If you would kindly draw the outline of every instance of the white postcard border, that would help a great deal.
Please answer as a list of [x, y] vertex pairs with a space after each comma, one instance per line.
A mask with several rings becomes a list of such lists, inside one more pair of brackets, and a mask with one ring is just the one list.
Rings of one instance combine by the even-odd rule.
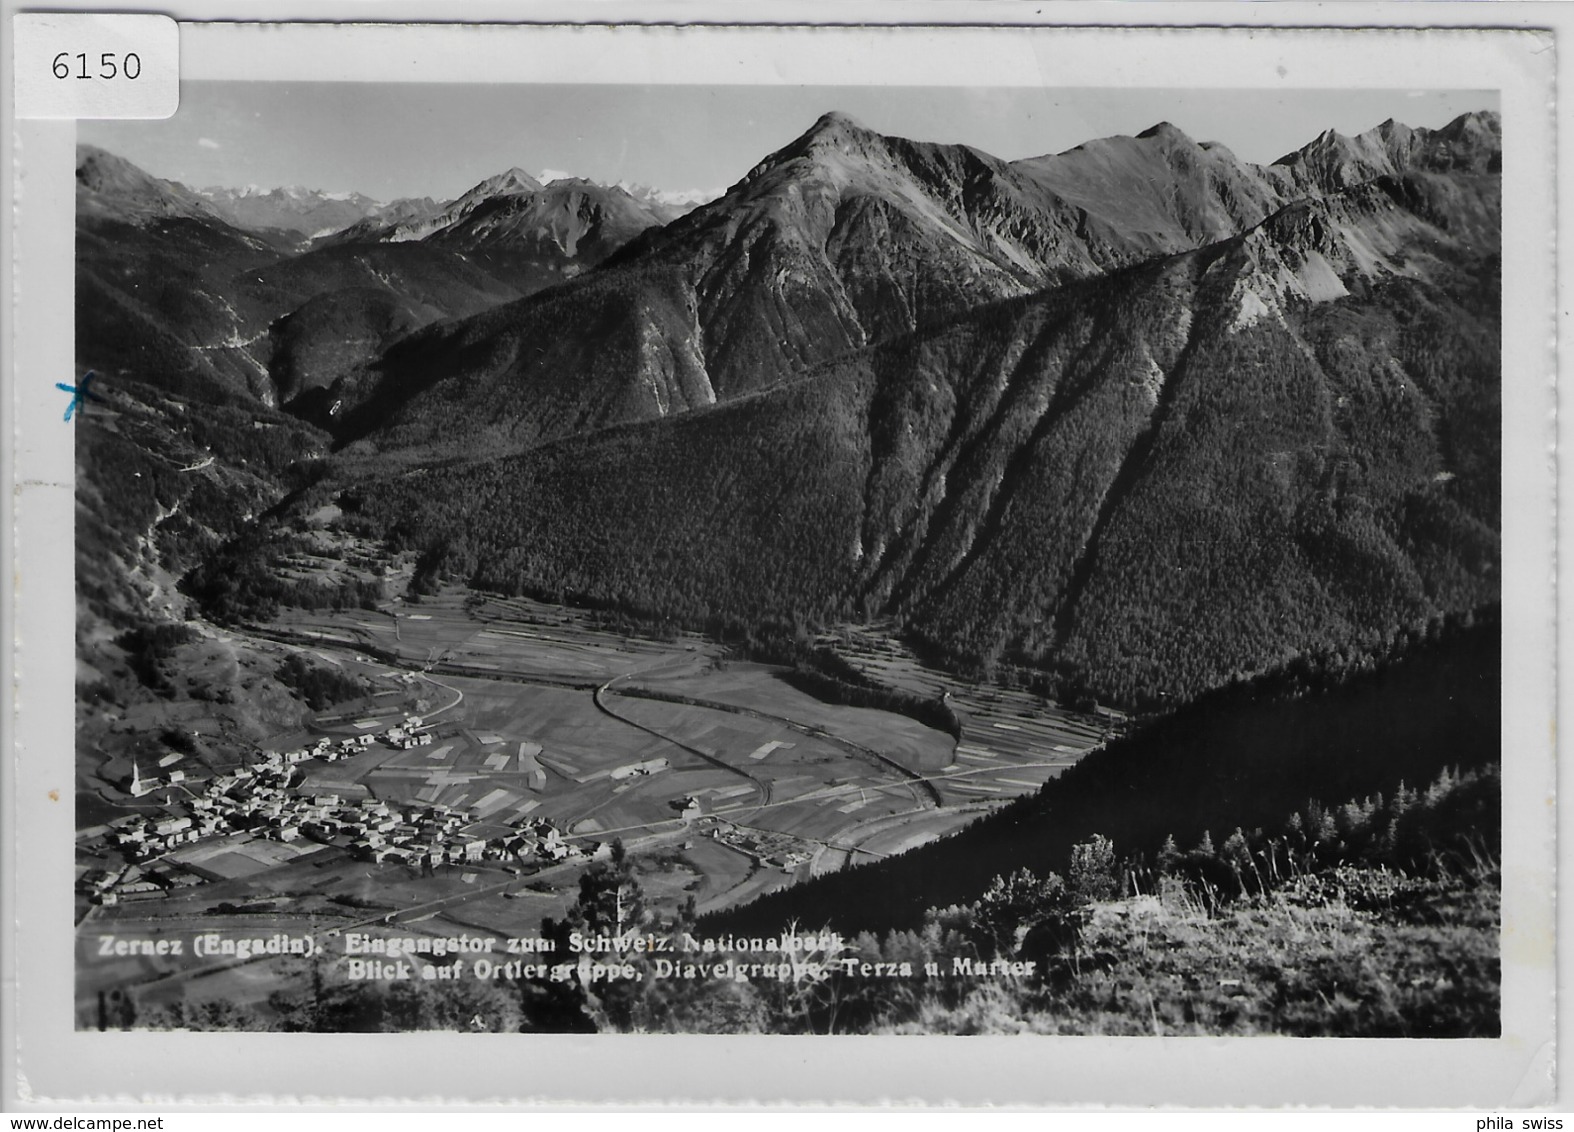
[[[1553, 941], [1553, 529], [1554, 286], [1550, 40], [1536, 33], [1025, 29], [497, 28], [191, 27], [183, 27], [183, 67], [190, 78], [336, 77], [346, 81], [410, 77], [408, 60], [433, 48], [466, 52], [465, 77], [492, 82], [526, 55], [536, 81], [783, 82], [851, 83], [876, 71], [883, 81], [993, 85], [1148, 85], [1271, 86], [1496, 87], [1505, 123], [1504, 274], [1504, 1039], [1424, 1042], [1286, 1039], [815, 1038], [79, 1033], [72, 1029], [71, 853], [73, 777], [72, 451], [53, 384], [72, 374], [72, 124], [18, 123], [14, 373], [16, 577], [13, 590], [16, 754], [8, 806], [7, 868], [14, 871], [14, 932], [4, 943], [14, 965], [22, 1099], [42, 1103], [197, 1103], [413, 1100], [751, 1103], [779, 1101], [1144, 1105], [1521, 1105], [1549, 1100]], [[419, 81], [452, 81], [453, 66], [417, 67]]]

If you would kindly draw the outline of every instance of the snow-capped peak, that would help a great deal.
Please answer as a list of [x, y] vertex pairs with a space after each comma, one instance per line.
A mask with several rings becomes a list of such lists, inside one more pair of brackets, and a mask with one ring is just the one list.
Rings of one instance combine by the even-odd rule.
[[640, 183], [620, 180], [615, 186], [637, 200], [649, 203], [656, 203], [676, 208], [696, 207], [716, 199], [724, 194], [725, 188], [695, 188], [683, 190], [664, 190]]

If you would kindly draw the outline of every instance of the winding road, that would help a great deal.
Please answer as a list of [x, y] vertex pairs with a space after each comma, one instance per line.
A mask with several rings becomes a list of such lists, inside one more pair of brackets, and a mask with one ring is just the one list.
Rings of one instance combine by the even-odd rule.
[[606, 703], [604, 698], [616, 681], [635, 674], [631, 672], [614, 677], [596, 688], [592, 696], [596, 707], [611, 718], [668, 742], [718, 768], [748, 780], [759, 791], [760, 799], [758, 807], [771, 805], [771, 787], [769, 783], [742, 769], [734, 766], [707, 752], [615, 712]]

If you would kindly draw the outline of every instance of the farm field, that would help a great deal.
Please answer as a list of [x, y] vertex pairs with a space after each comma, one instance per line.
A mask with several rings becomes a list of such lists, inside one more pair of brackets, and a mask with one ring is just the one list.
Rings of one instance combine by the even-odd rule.
[[742, 708], [824, 729], [837, 737], [875, 749], [912, 770], [927, 774], [952, 765], [955, 744], [950, 736], [903, 716], [889, 712], [827, 704], [784, 682], [768, 666], [730, 662], [724, 670], [711, 669], [696, 673], [656, 670], [618, 683], [617, 688], [633, 686]]
[[1050, 703], [1028, 691], [967, 682], [925, 665], [884, 626], [845, 627], [820, 639], [867, 675], [889, 686], [925, 695], [948, 694], [968, 733], [964, 740], [978, 756], [1075, 760], [1126, 720], [1120, 713], [1104, 709], [1091, 713], [1078, 712]]
[[576, 686], [592, 686], [617, 676], [657, 666], [697, 668], [721, 651], [698, 637], [686, 636], [670, 644], [625, 637], [597, 628], [588, 615], [522, 599], [485, 598], [452, 588], [416, 604], [398, 602], [382, 610], [317, 611], [285, 610], [273, 627], [331, 649], [363, 649], [401, 665], [435, 668], [487, 677], [515, 677]]
[[[731, 659], [720, 645], [693, 636], [658, 642], [632, 638], [601, 628], [590, 614], [519, 600], [502, 601], [452, 590], [415, 604], [397, 603], [383, 611], [290, 611], [254, 636], [230, 632], [238, 647], [300, 652], [368, 680], [374, 694], [273, 737], [274, 750], [385, 732], [414, 710], [423, 713], [424, 744], [403, 750], [379, 739], [337, 761], [307, 760], [290, 787], [295, 794], [381, 802], [393, 807], [445, 806], [464, 815], [458, 835], [496, 842], [543, 821], [575, 852], [565, 861], [505, 859], [428, 867], [363, 859], [347, 843], [279, 842], [258, 831], [209, 838], [168, 853], [158, 864], [189, 874], [190, 883], [104, 907], [80, 905], [79, 948], [107, 933], [149, 937], [214, 930], [335, 936], [347, 930], [441, 936], [467, 931], [502, 936], [534, 936], [545, 916], [561, 917], [576, 898], [579, 873], [614, 839], [622, 840], [642, 878], [648, 904], [669, 914], [691, 899], [702, 914], [725, 909], [808, 877], [900, 852], [950, 833], [1071, 765], [1107, 735], [1109, 720], [1058, 710], [1026, 693], [973, 687], [857, 637], [849, 658], [894, 686], [949, 696], [963, 722], [960, 740], [900, 714], [825, 703], [785, 682], [775, 667]], [[101, 960], [83, 952], [78, 989], [79, 1022], [90, 1026], [102, 987], [136, 985], [150, 1001], [178, 1000], [189, 974], [192, 993], [260, 1003], [299, 956], [192, 965], [168, 957]], [[155, 803], [127, 799], [117, 808], [106, 774], [99, 782], [104, 820]], [[82, 869], [104, 867], [103, 855], [83, 853]]]
[[[967, 690], [951, 694], [964, 725], [961, 741], [900, 714], [827, 704], [785, 683], [766, 665], [729, 664], [725, 669], [689, 674], [661, 670], [616, 683], [611, 689], [633, 699], [641, 690], [691, 701], [682, 710], [778, 721], [801, 737], [815, 731], [844, 751], [866, 751], [865, 764], [876, 772], [859, 785], [890, 791], [880, 774], [879, 755], [910, 772], [906, 780], [926, 784], [922, 790], [939, 807], [1011, 798], [1034, 790], [1079, 759], [1108, 733], [1068, 711], [1039, 718], [1043, 703], [1027, 693], [998, 692], [1010, 714]], [[927, 695], [950, 690], [951, 684], [937, 684], [923, 689]], [[901, 788], [913, 796], [916, 786]], [[764, 762], [779, 761], [773, 753]], [[917, 690], [911, 680], [904, 689]]]

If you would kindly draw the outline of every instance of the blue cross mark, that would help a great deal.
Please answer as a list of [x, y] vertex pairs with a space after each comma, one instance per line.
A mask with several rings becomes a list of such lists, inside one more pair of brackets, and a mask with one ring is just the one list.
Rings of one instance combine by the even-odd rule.
[[84, 406], [86, 400], [90, 400], [102, 402], [103, 398], [92, 392], [90, 387], [96, 375], [93, 371], [89, 371], [80, 380], [80, 385], [74, 386], [57, 382], [56, 386], [59, 390], [73, 394], [72, 399], [65, 411], [63, 420], [70, 422], [76, 410]]

